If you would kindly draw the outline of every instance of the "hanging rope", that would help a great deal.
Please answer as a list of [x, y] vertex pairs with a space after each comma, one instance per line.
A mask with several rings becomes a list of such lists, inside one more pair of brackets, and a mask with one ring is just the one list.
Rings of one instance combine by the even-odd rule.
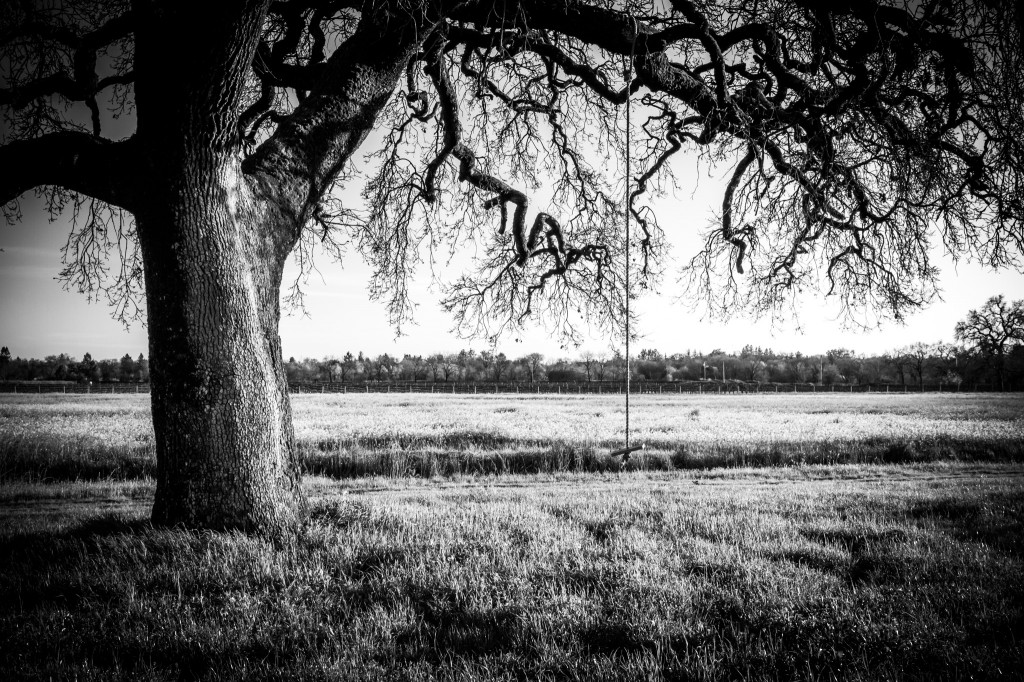
[[626, 96], [626, 140], [624, 190], [625, 220], [625, 285], [626, 293], [625, 310], [626, 314], [625, 337], [626, 382], [625, 395], [625, 446], [628, 451], [630, 444], [630, 404], [631, 382], [630, 327], [630, 219], [629, 195], [631, 164], [631, 96], [630, 89], [633, 53], [635, 49], [635, 38], [636, 32], [634, 31], [633, 47], [625, 68]]
[[638, 21], [632, 16], [634, 31], [631, 50], [624, 67], [624, 76], [626, 91], [626, 136], [624, 190], [625, 220], [625, 288], [626, 292], [625, 309], [625, 352], [626, 374], [625, 397], [625, 447], [611, 453], [612, 456], [623, 455], [623, 462], [628, 461], [631, 452], [642, 449], [643, 445], [631, 447], [630, 436], [631, 355], [630, 348], [631, 324], [630, 307], [631, 290], [630, 279], [631, 264], [630, 259], [630, 216], [631, 134], [631, 97], [632, 65], [635, 54], [636, 41], [638, 30]]

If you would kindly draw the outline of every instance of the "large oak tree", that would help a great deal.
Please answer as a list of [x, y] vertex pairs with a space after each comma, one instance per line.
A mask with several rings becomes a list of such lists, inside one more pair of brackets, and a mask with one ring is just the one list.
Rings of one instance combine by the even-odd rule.
[[1001, 294], [989, 298], [981, 308], [969, 311], [966, 318], [956, 323], [955, 330], [955, 337], [994, 363], [1001, 390], [1005, 387], [1005, 373], [1006, 357], [1016, 345], [1024, 345], [1024, 300], [1008, 301]]
[[[539, 317], [559, 319], [568, 335], [582, 316], [618, 328], [626, 301], [623, 221], [627, 210], [636, 224], [635, 284], [643, 287], [659, 275], [663, 233], [647, 199], [671, 183], [672, 164], [695, 150], [731, 169], [719, 217], [688, 269], [693, 295], [707, 294], [715, 307], [776, 311], [800, 289], [822, 289], [853, 309], [869, 308], [896, 317], [928, 300], [936, 280], [930, 250], [940, 242], [955, 256], [1014, 266], [1022, 246], [1022, 72], [1020, 14], [1013, 0], [634, 0], [619, 4], [602, 0], [343, 0], [103, 1], [25, 2], [4, 3], [0, 20], [1, 197], [9, 221], [20, 218], [19, 196], [35, 189], [55, 212], [69, 204], [78, 219], [65, 254], [65, 276], [81, 285], [102, 287], [127, 314], [134, 290], [145, 289], [158, 467], [154, 523], [280, 532], [296, 524], [304, 508], [278, 330], [283, 270], [290, 253], [305, 259], [315, 245], [356, 246], [376, 268], [370, 293], [386, 297], [396, 323], [408, 317], [408, 274], [427, 249], [437, 258], [471, 249], [477, 264], [449, 282], [445, 304], [465, 330], [495, 335]], [[551, 195], [546, 212], [529, 206], [541, 177]], [[342, 205], [339, 190], [360, 184], [363, 206]], [[620, 168], [627, 146], [634, 157], [627, 201]], [[359, 173], [352, 163], [361, 146], [373, 154]], [[622, 110], [632, 103], [632, 124], [627, 132]]]

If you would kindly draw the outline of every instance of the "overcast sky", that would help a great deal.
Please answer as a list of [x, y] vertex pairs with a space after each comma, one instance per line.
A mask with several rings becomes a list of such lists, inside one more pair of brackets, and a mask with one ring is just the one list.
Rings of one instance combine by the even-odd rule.
[[[641, 341], [634, 348], [654, 348], [666, 353], [695, 349], [706, 352], [716, 348], [734, 352], [747, 343], [786, 352], [818, 353], [836, 347], [850, 348], [861, 354], [875, 354], [917, 341], [953, 341], [953, 325], [971, 309], [978, 307], [990, 296], [1001, 293], [1012, 299], [1024, 298], [1024, 275], [1014, 272], [995, 273], [972, 263], [957, 265], [937, 253], [944, 298], [909, 318], [905, 326], [890, 323], [869, 332], [844, 328], [833, 309], [818, 296], [799, 301], [799, 329], [794, 321], [774, 326], [769, 322], [738, 318], [725, 322], [708, 320], [679, 302], [686, 294], [675, 281], [678, 264], [670, 265], [661, 292], [639, 301]], [[38, 357], [65, 352], [79, 358], [87, 351], [98, 359], [148, 353], [145, 327], [137, 323], [127, 331], [102, 303], [89, 303], [85, 294], [63, 290], [56, 277], [60, 270], [60, 249], [69, 232], [66, 220], [50, 223], [35, 199], [24, 199], [25, 219], [18, 225], [0, 227], [0, 344], [7, 345], [15, 356]], [[368, 268], [354, 255], [342, 267], [322, 259], [319, 276], [314, 276], [307, 288], [308, 317], [297, 315], [283, 317], [281, 329], [285, 357], [321, 357], [361, 351], [368, 354], [424, 354], [453, 351], [466, 347], [486, 349], [486, 342], [462, 340], [451, 332], [451, 319], [441, 311], [427, 276], [417, 281], [418, 323], [405, 329], [406, 334], [396, 340], [382, 304], [367, 300]], [[660, 204], [661, 218], [678, 261], [691, 255], [720, 195], [716, 183], [705, 180], [698, 191]], [[590, 337], [581, 349], [565, 348], [543, 330], [531, 330], [517, 342], [510, 337], [498, 349], [513, 357], [536, 351], [550, 358], [578, 355], [581, 350], [606, 351], [621, 344], [621, 339]]]

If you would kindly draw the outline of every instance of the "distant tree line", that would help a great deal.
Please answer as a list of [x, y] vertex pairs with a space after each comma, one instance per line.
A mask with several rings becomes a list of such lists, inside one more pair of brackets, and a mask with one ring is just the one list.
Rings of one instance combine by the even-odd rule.
[[[1024, 301], [1007, 302], [1001, 295], [989, 299], [981, 309], [973, 310], [955, 328], [956, 344], [919, 342], [879, 355], [859, 355], [849, 349], [837, 348], [820, 355], [781, 353], [748, 343], [738, 352], [688, 350], [669, 355], [653, 349], [642, 349], [632, 363], [632, 378], [636, 381], [724, 381], [764, 383], [935, 385], [986, 384], [995, 387], [1021, 387], [1024, 383]], [[606, 353], [584, 352], [574, 358], [547, 360], [538, 352], [511, 359], [504, 352], [465, 350], [454, 353], [404, 355], [351, 353], [319, 359], [287, 360], [286, 371], [289, 383], [357, 382], [551, 382], [568, 383], [625, 380], [626, 360], [618, 350]], [[65, 354], [38, 359], [12, 358], [7, 346], [0, 349], [0, 379], [11, 381], [48, 380], [107, 382], [148, 382], [149, 368], [145, 356], [95, 361], [88, 352], [80, 362]]]
[[[667, 355], [653, 349], [643, 349], [632, 363], [632, 377], [638, 381], [738, 381], [756, 383], [774, 383], [935, 385], [985, 384], [1001, 387], [1024, 385], [1024, 301], [1009, 302], [1002, 296], [994, 296], [955, 326], [956, 344], [918, 342], [881, 355], [863, 356], [842, 347], [821, 354], [781, 353], [751, 344], [732, 354], [719, 349], [706, 353], [694, 349]], [[585, 351], [577, 357], [547, 361], [539, 352], [512, 359], [500, 352], [464, 350], [457, 353], [395, 356], [386, 353], [374, 356], [348, 353], [340, 358], [289, 360], [285, 367], [290, 382], [359, 382], [363, 381], [434, 382], [568, 382], [623, 381], [626, 371], [625, 359], [619, 351], [600, 353]]]
[[14, 357], [6, 345], [0, 348], [0, 380], [13, 381], [58, 381], [106, 383], [123, 382], [144, 383], [149, 381], [149, 362], [141, 352], [136, 359], [128, 354], [119, 359], [96, 360], [87, 352], [80, 361], [67, 354], [51, 355], [42, 359]]
[[[962, 383], [1019, 386], [1024, 384], [1024, 353], [1019, 345], [1003, 358], [1001, 373], [993, 358], [961, 346], [943, 343], [917, 343], [882, 355], [862, 356], [841, 347], [820, 355], [787, 354], [748, 345], [736, 354], [716, 349], [706, 353], [693, 350], [668, 355], [652, 349], [642, 350], [632, 363], [632, 380], [641, 382], [716, 381], [755, 383], [888, 384], [919, 386], [939, 384], [958, 385]], [[470, 382], [474, 383], [543, 382], [579, 383], [601, 381], [622, 381], [625, 377], [625, 358], [618, 352], [601, 353], [585, 352], [576, 357], [547, 361], [538, 352], [512, 359], [503, 353], [464, 351], [458, 353], [393, 356], [387, 353], [375, 356], [347, 353], [342, 357], [288, 359], [286, 370], [290, 383], [345, 382]]]

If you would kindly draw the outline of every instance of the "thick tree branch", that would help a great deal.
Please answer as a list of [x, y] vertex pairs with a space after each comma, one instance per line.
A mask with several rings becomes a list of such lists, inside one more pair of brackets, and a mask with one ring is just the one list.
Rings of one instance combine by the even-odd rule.
[[256, 178], [290, 215], [297, 229], [302, 227], [343, 166], [373, 127], [376, 117], [393, 92], [410, 58], [419, 48], [419, 42], [427, 31], [411, 23], [394, 19], [386, 23], [375, 23], [372, 16], [364, 16], [357, 31], [337, 49], [322, 67], [321, 75], [302, 104], [278, 126], [276, 132], [244, 163], [243, 170]]
[[109, 204], [134, 212], [144, 191], [139, 178], [138, 150], [134, 138], [120, 142], [111, 142], [84, 133], [67, 131], [45, 135], [36, 139], [14, 141], [0, 147], [0, 167], [4, 176], [0, 186], [0, 203], [11, 202], [28, 190], [45, 185], [55, 185], [96, 198]]

